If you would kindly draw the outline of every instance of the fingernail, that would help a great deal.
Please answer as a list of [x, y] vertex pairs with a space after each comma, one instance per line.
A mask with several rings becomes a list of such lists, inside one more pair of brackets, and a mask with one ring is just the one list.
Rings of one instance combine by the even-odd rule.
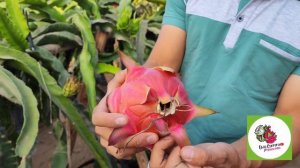
[[127, 119], [123, 117], [118, 117], [120, 118], [115, 119], [115, 123], [120, 126], [122, 126], [126, 124], [127, 123]]
[[182, 155], [183, 159], [187, 161], [191, 161], [193, 159], [194, 155], [194, 149], [193, 151], [194, 147], [184, 147], [182, 150]]
[[147, 137], [147, 141], [149, 144], [153, 144], [157, 141], [157, 137], [153, 135], [151, 135]]

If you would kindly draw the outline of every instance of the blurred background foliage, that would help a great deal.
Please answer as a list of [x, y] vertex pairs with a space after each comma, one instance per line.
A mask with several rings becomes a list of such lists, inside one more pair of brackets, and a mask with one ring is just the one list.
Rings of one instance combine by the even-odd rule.
[[96, 167], [113, 167], [120, 166], [119, 162], [111, 157], [101, 148], [91, 125], [91, 116], [93, 109], [106, 92], [106, 84], [122, 67], [116, 50], [120, 49], [142, 64], [147, 58], [154, 45], [160, 30], [164, 10], [165, 0], [18, 0], [0, 0], [0, 157], [1, 167], [31, 167], [30, 163], [32, 150], [34, 149], [40, 124], [45, 124], [52, 127], [57, 143], [51, 166], [56, 167], [72, 167], [70, 160], [77, 134], [80, 136], [93, 154]]

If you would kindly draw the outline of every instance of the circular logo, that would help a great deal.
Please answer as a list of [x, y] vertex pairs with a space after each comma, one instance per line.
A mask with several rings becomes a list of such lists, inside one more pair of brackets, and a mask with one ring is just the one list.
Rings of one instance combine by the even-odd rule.
[[267, 116], [259, 119], [254, 122], [250, 128], [248, 134], [248, 142], [250, 147], [255, 154], [260, 157], [266, 159], [274, 159], [279, 157], [283, 155], [288, 149], [290, 145], [291, 141], [291, 133], [289, 128], [284, 121], [276, 117], [271, 116]]

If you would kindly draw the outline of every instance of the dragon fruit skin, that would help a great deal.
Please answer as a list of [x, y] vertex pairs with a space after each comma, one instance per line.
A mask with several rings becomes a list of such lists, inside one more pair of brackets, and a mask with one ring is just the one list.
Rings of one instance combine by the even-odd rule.
[[147, 68], [140, 66], [133, 66], [128, 68], [125, 81], [121, 86], [117, 88], [109, 95], [107, 100], [108, 106], [110, 112], [122, 113], [127, 115], [129, 119], [129, 123], [125, 127], [114, 129], [109, 138], [109, 145], [113, 145], [133, 135], [143, 132], [153, 132], [162, 137], [171, 134], [175, 139], [178, 144], [182, 146], [186, 143], [181, 136], [184, 124], [192, 119], [196, 112], [196, 106], [190, 101], [182, 83], [177, 73], [175, 73], [172, 69], [165, 67]]
[[268, 127], [265, 132], [264, 135], [263, 135], [266, 140], [267, 143], [270, 144], [274, 143], [277, 139], [277, 134], [276, 136], [275, 132], [271, 131], [270, 127]]

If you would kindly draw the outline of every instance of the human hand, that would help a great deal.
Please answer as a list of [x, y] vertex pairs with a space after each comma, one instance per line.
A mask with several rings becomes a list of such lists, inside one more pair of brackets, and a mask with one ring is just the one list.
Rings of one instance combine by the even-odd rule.
[[235, 145], [223, 143], [206, 143], [194, 146], [186, 146], [181, 149], [177, 146], [173, 147], [172, 151], [168, 154], [169, 149], [173, 144], [172, 140], [164, 139], [156, 143], [151, 154], [150, 165], [151, 168], [160, 168], [167, 167], [165, 168], [173, 167], [179, 168], [202, 167], [227, 168], [236, 167], [243, 168], [248, 167], [249, 163], [245, 160], [247, 159], [240, 156], [243, 155], [239, 153], [236, 148]]
[[155, 144], [151, 153], [151, 156], [149, 166], [151, 168], [187, 168], [188, 166], [183, 161], [180, 156], [180, 150], [181, 150], [179, 146], [177, 146], [175, 140], [170, 136], [169, 136], [160, 140]]
[[100, 137], [100, 142], [102, 146], [106, 149], [108, 153], [112, 155], [118, 159], [129, 159], [132, 155], [145, 149], [144, 147], [151, 145], [158, 141], [158, 136], [153, 133], [143, 133], [138, 135], [131, 141], [127, 145], [127, 143], [131, 137], [125, 140], [120, 142], [113, 146], [108, 146], [108, 141], [109, 137], [113, 130], [113, 129], [118, 128], [124, 126], [129, 122], [127, 116], [119, 113], [110, 113], [107, 107], [107, 96], [116, 88], [120, 86], [124, 83], [126, 76], [126, 69], [114, 75], [116, 76], [108, 83], [107, 92], [100, 102], [96, 107], [93, 112], [92, 121], [95, 126], [95, 131]]

